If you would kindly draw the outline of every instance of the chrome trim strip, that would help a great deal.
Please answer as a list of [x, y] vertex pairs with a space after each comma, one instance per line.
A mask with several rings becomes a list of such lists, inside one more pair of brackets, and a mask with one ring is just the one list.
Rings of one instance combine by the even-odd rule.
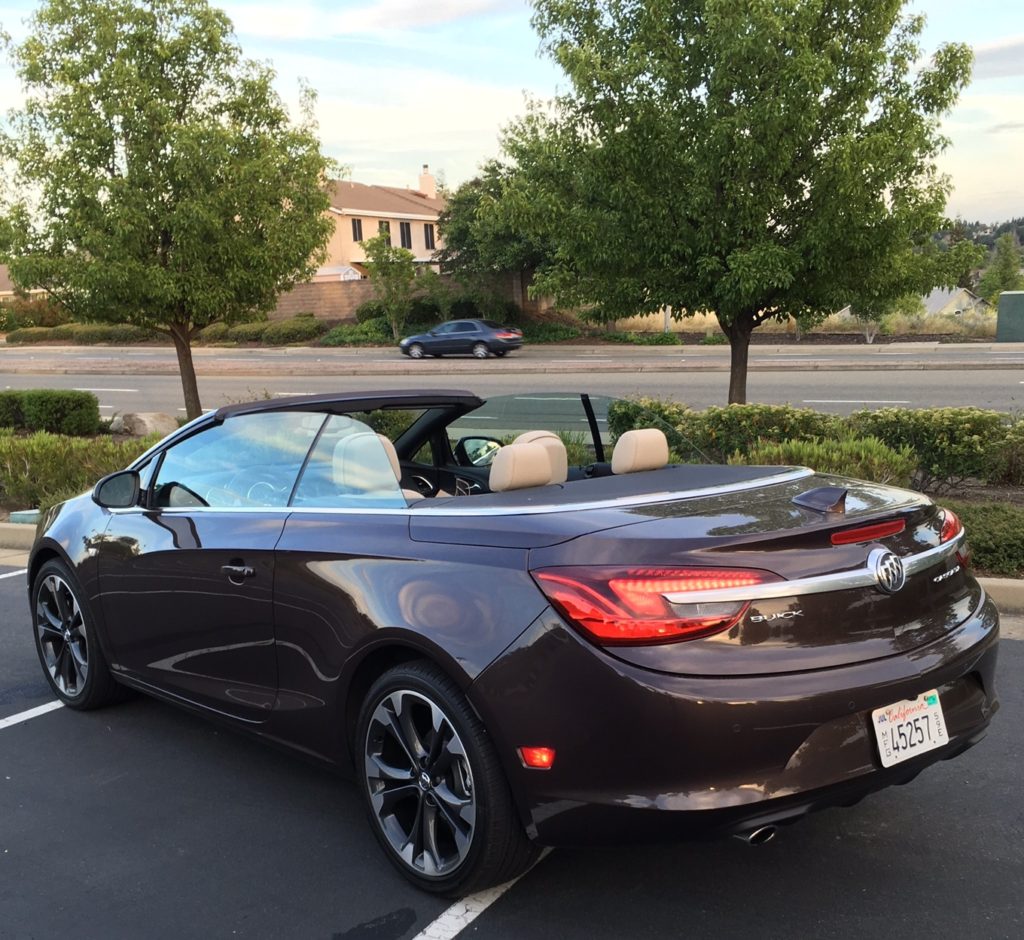
[[[519, 516], [571, 512], [594, 509], [620, 509], [736, 493], [792, 482], [814, 475], [814, 471], [807, 468], [796, 468], [785, 472], [738, 483], [690, 490], [642, 494], [584, 502], [502, 507], [495, 506], [477, 507], [457, 505], [425, 506], [418, 504], [415, 510], [408, 507], [389, 508], [325, 507], [199, 507], [163, 508], [159, 510], [144, 510], [140, 507], [107, 510], [113, 513], [124, 513], [158, 511], [164, 513], [281, 513], [359, 515], [407, 515], [419, 517], [474, 517]], [[471, 501], [473, 497], [452, 497], [462, 502]]]
[[[667, 593], [662, 596], [671, 604], [678, 605], [774, 599], [869, 587], [874, 587], [877, 583], [874, 566], [866, 565], [857, 569], [812, 577], [734, 588], [687, 592]], [[951, 540], [917, 554], [901, 558], [907, 577], [927, 569], [956, 549], [964, 535], [962, 531]]]

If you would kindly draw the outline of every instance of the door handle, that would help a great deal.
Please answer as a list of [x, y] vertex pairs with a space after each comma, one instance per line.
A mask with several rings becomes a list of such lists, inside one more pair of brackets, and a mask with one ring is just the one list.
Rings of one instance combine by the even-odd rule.
[[254, 577], [256, 572], [253, 567], [245, 565], [225, 565], [221, 567], [222, 573], [226, 574], [229, 580], [235, 583], [239, 583], [246, 578]]

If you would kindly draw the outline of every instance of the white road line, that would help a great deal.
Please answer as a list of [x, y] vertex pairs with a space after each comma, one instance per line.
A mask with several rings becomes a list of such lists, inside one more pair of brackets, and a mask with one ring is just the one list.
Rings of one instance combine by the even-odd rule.
[[95, 392], [131, 393], [138, 393], [139, 389], [121, 388], [75, 388], [76, 391]]
[[859, 399], [855, 400], [803, 400], [802, 403], [836, 403], [871, 404], [910, 404], [910, 400], [868, 400]]
[[551, 849], [545, 849], [533, 866], [517, 878], [500, 886], [475, 893], [455, 902], [415, 936], [412, 940], [451, 940], [472, 923], [478, 916], [512, 887], [523, 877], [531, 871], [550, 853]]
[[317, 394], [314, 392], [300, 391], [302, 392], [275, 392], [273, 393], [275, 397], [297, 397]]
[[14, 571], [5, 573], [0, 575], [0, 580], [26, 574], [27, 569], [22, 569]]
[[15, 725], [63, 707], [63, 703], [56, 700], [0, 720], [0, 730]]

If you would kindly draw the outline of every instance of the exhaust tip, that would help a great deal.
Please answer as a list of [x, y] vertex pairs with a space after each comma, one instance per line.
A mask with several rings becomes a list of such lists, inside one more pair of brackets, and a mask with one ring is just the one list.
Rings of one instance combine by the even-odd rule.
[[752, 846], [760, 846], [772, 841], [777, 836], [777, 827], [769, 825], [756, 828], [747, 832], [739, 834], [735, 837]]

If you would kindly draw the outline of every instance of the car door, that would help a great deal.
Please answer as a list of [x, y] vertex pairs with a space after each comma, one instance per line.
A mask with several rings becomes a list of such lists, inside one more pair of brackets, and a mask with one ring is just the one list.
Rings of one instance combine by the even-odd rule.
[[442, 355], [456, 351], [457, 340], [454, 332], [457, 322], [448, 322], [440, 325], [431, 332], [431, 339], [425, 346], [429, 353]]
[[458, 321], [454, 324], [453, 339], [453, 352], [460, 354], [468, 354], [472, 352], [473, 347], [481, 336], [478, 326], [470, 321]]
[[278, 687], [273, 614], [274, 550], [284, 528], [289, 499], [301, 466], [325, 416], [285, 412], [234, 415], [172, 445], [161, 455], [141, 507], [114, 512], [99, 551], [99, 576], [104, 618], [118, 669], [145, 683], [193, 703], [248, 721], [265, 721], [274, 705]]

